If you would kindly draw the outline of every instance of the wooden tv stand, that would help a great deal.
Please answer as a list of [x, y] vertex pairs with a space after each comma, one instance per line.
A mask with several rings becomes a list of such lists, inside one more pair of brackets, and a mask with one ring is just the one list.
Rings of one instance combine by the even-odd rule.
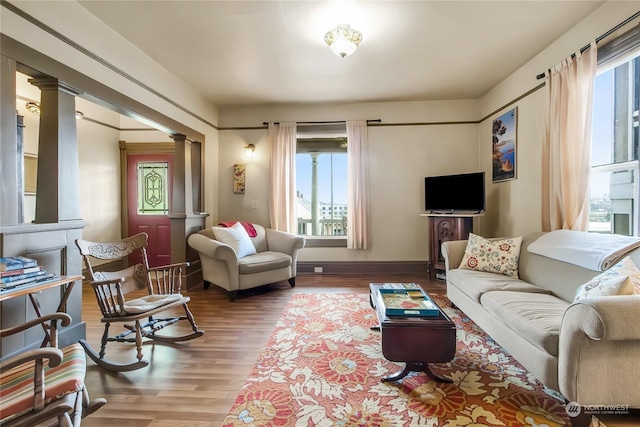
[[437, 279], [441, 280], [445, 280], [445, 262], [441, 250], [442, 243], [446, 241], [457, 240], [465, 240], [473, 230], [473, 218], [484, 214], [480, 213], [459, 214], [455, 213], [448, 214], [426, 213], [420, 215], [429, 217], [429, 252], [430, 274]]

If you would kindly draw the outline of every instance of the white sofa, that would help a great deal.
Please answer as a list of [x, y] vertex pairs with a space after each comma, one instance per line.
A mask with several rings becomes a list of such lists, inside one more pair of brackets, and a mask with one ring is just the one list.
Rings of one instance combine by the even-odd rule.
[[250, 238], [258, 253], [239, 258], [230, 246], [216, 239], [212, 228], [206, 228], [188, 237], [188, 244], [199, 252], [205, 289], [213, 284], [227, 290], [231, 301], [235, 299], [239, 291], [287, 280], [291, 286], [295, 286], [298, 252], [305, 244], [305, 239], [301, 236], [263, 227], [257, 224], [253, 224], [257, 235]]
[[[633, 409], [640, 406], [640, 295], [592, 297], [573, 302], [577, 288], [601, 272], [530, 253], [526, 248], [543, 233], [523, 237], [519, 262], [519, 280], [504, 275], [458, 268], [464, 255], [467, 241], [451, 241], [442, 243], [442, 253], [445, 259], [447, 295], [450, 301], [467, 315], [545, 385], [561, 393], [568, 401], [584, 405], [627, 405]], [[628, 253], [636, 265], [640, 267], [640, 248]]]

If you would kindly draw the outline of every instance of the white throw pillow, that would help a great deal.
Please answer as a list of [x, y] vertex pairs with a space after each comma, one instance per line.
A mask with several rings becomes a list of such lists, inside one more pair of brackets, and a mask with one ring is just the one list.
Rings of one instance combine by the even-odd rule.
[[625, 295], [631, 295], [636, 293], [635, 286], [640, 285], [640, 271], [629, 257], [625, 257], [615, 265], [587, 282], [578, 288], [575, 297], [574, 302], [584, 298], [598, 296]]
[[230, 246], [234, 251], [238, 259], [242, 258], [246, 256], [256, 254], [257, 252], [246, 230], [240, 222], [236, 222], [233, 226], [228, 228], [222, 227], [213, 227], [213, 231], [216, 239]]
[[494, 241], [490, 241], [480, 236], [470, 233], [464, 255], [459, 267], [461, 269], [469, 269], [506, 275], [515, 278], [519, 278], [518, 271], [519, 256], [522, 239], [522, 237], [516, 237]]

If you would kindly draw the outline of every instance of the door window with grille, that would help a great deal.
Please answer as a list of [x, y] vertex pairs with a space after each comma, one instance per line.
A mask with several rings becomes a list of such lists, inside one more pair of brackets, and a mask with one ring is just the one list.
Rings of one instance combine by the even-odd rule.
[[138, 199], [137, 206], [138, 214], [143, 215], [163, 215], [168, 214], [169, 209], [168, 198], [168, 163], [164, 162], [142, 162], [137, 164], [137, 173]]

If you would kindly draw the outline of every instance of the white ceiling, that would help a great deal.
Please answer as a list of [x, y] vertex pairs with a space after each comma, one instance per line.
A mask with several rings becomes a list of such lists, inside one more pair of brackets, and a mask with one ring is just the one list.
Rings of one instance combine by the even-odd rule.
[[[79, 2], [93, 14], [218, 106], [259, 104], [471, 99], [480, 97], [604, 3], [604, 1], [356, 1], [176, 1], [91, 0]], [[326, 32], [339, 23], [347, 23], [362, 32], [363, 40], [357, 51], [349, 57], [341, 58], [332, 53], [323, 39]]]

